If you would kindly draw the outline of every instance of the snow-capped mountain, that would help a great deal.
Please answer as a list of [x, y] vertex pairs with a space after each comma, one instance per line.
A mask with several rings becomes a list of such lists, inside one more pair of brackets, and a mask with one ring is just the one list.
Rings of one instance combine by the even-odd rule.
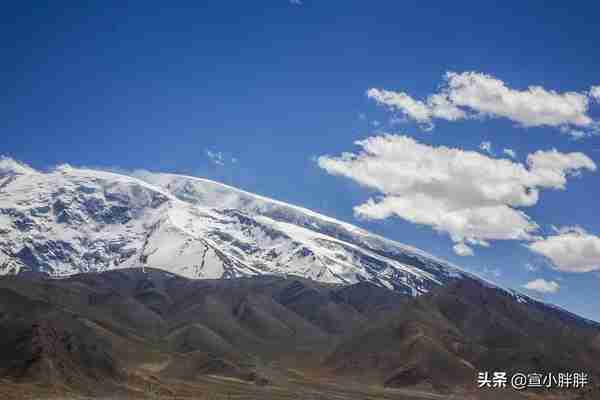
[[134, 177], [101, 171], [62, 166], [48, 172], [41, 172], [8, 158], [1, 158], [0, 163], [0, 274], [37, 271], [56, 276], [133, 267], [155, 267], [190, 278], [227, 278], [260, 274], [279, 274], [296, 275], [330, 283], [355, 283], [364, 280], [411, 294], [422, 293], [463, 273], [452, 265], [416, 249], [378, 236], [356, 227], [305, 209], [249, 193], [209, 180], [178, 175], [145, 173]]

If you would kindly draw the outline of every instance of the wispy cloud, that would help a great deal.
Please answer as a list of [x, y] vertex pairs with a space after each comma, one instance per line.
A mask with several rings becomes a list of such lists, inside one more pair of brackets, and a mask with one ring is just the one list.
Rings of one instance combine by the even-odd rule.
[[460, 256], [473, 256], [474, 254], [472, 248], [464, 243], [460, 242], [461, 243], [456, 243], [453, 247], [453, 249], [454, 253]]
[[493, 155], [492, 145], [490, 141], [483, 141], [479, 146], [480, 150], [490, 155]]
[[212, 163], [216, 164], [214, 165], [224, 166], [227, 164], [234, 164], [238, 162], [237, 158], [234, 157], [230, 157], [219, 151], [213, 151], [209, 149], [206, 149], [205, 152], [206, 155]]
[[516, 156], [516, 152], [513, 149], [505, 148], [503, 149], [503, 153], [509, 156], [510, 158], [515, 159], [517, 155]]
[[539, 266], [536, 265], [532, 263], [529, 262], [525, 264], [525, 269], [530, 272], [535, 272], [539, 270]]
[[553, 281], [548, 281], [544, 279], [539, 278], [529, 282], [522, 286], [529, 290], [547, 294], [559, 292], [560, 286], [557, 282]]
[[498, 278], [502, 276], [502, 272], [500, 269], [496, 268], [483, 267], [483, 274], [494, 278]]
[[600, 85], [598, 86], [592, 86], [589, 93], [590, 93], [590, 96], [597, 101], [600, 101]]

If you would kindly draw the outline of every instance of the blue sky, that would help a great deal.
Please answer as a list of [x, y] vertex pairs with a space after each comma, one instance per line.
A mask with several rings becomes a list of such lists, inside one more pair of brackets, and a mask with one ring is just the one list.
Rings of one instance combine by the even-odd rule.
[[[577, 260], [563, 260], [562, 268], [526, 246], [547, 237], [593, 241], [600, 233], [600, 221], [596, 216], [600, 187], [600, 172], [581, 167], [569, 172], [565, 190], [541, 187], [538, 201], [529, 207], [514, 206], [538, 224], [537, 239], [489, 240], [490, 247], [469, 244], [475, 255], [460, 257], [452, 249], [460, 240], [431, 225], [412, 222], [396, 214], [380, 219], [358, 219], [352, 209], [372, 198], [381, 200], [389, 195], [357, 178], [324, 168], [318, 157], [328, 155], [332, 160], [344, 152], [361, 153], [355, 141], [387, 134], [413, 139], [437, 156], [441, 145], [467, 152], [476, 151], [490, 159], [508, 158], [503, 149], [513, 149], [518, 157], [510, 162], [525, 165], [528, 154], [555, 149], [561, 153], [583, 152], [593, 163], [600, 164], [600, 137], [593, 134], [595, 124], [543, 123], [525, 127], [518, 107], [508, 114], [482, 116], [476, 105], [458, 104], [470, 116], [454, 121], [432, 117], [432, 130], [399, 109], [366, 96], [370, 88], [409, 94], [413, 100], [425, 101], [429, 95], [444, 91], [446, 72], [473, 73], [500, 81], [513, 93], [523, 93], [533, 84], [550, 93], [588, 93], [592, 86], [599, 85], [596, 17], [600, 6], [548, 6], [547, 2], [441, 2], [425, 6], [416, 2], [310, 1], [294, 4], [285, 0], [258, 2], [181, 2], [176, 6], [163, 2], [102, 2], [58, 8], [24, 1], [3, 9], [0, 23], [2, 114], [0, 152], [39, 168], [65, 163], [103, 168], [144, 169], [192, 174], [220, 180], [242, 188], [319, 211], [441, 256], [506, 286], [517, 288], [539, 278], [559, 286], [555, 293], [528, 292], [600, 321], [600, 271], [571, 272], [594, 269], [595, 252], [584, 246]], [[600, 105], [588, 94], [588, 106], [583, 114], [595, 121], [600, 119]], [[576, 141], [568, 132], [583, 130], [591, 136]], [[485, 140], [491, 142], [493, 156], [478, 148]], [[550, 226], [564, 229], [555, 233]]]

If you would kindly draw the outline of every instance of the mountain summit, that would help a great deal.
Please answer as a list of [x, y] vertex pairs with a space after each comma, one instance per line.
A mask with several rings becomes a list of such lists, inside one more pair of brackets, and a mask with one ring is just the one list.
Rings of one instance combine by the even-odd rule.
[[41, 172], [8, 158], [2, 158], [0, 169], [0, 274], [12, 274], [29, 271], [61, 277], [83, 272], [98, 272], [122, 268], [147, 267], [157, 268], [188, 278], [230, 278], [267, 274], [299, 276], [326, 283], [349, 284], [365, 281], [412, 295], [426, 293], [432, 288], [464, 275], [459, 269], [422, 251], [381, 237], [354, 226], [305, 209], [243, 191], [209, 180], [178, 175], [145, 173], [131, 176], [102, 171], [61, 166], [47, 172]]

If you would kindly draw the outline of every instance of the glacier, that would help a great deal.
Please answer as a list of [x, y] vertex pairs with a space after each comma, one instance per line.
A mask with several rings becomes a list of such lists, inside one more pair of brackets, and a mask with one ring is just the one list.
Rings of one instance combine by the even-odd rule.
[[415, 248], [379, 236], [347, 223], [292, 205], [244, 191], [206, 179], [179, 175], [147, 172], [130, 175], [63, 165], [47, 171], [39, 171], [4, 156], [0, 161], [0, 274], [15, 274], [30, 271], [60, 277], [86, 272], [98, 272], [122, 268], [155, 268], [193, 279], [230, 278], [263, 274], [299, 276], [331, 284], [349, 284], [365, 281], [412, 295], [427, 293], [431, 288], [468, 274], [455, 266]]

